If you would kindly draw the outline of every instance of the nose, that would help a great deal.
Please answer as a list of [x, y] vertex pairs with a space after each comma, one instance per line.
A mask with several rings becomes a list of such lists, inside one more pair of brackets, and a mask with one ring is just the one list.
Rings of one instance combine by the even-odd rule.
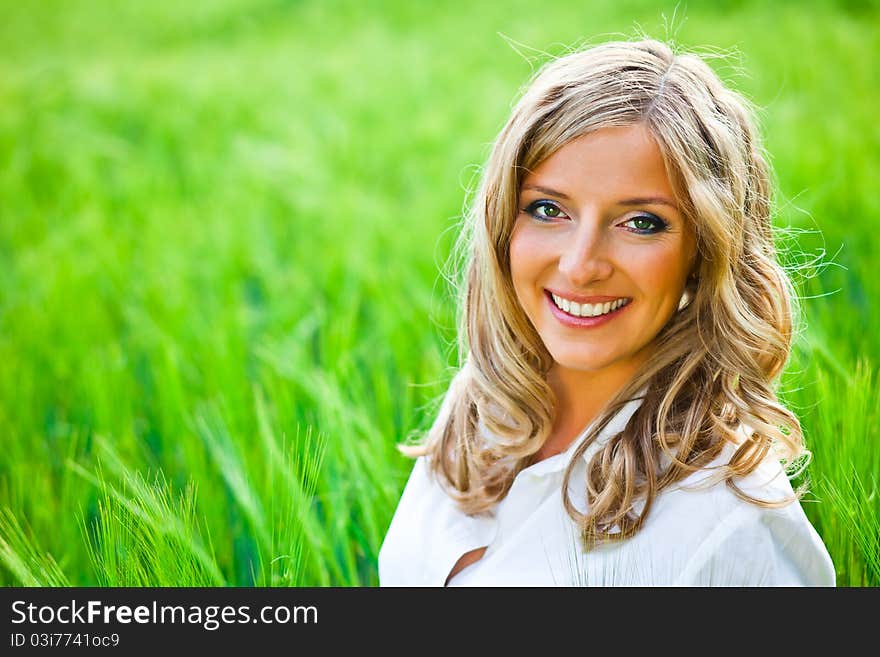
[[604, 280], [611, 276], [613, 267], [607, 253], [607, 246], [602, 229], [598, 222], [582, 221], [578, 226], [577, 233], [565, 248], [559, 260], [559, 269], [569, 280], [573, 286], [586, 287], [592, 283]]

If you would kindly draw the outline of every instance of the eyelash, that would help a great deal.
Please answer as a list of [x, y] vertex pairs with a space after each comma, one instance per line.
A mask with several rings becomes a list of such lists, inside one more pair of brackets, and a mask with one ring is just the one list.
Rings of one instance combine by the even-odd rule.
[[[668, 223], [655, 215], [648, 213], [644, 213], [627, 219], [624, 225], [634, 220], [645, 219], [651, 221], [654, 225], [653, 229], [648, 229], [626, 228], [631, 232], [642, 235], [649, 235], [661, 232], [668, 228]], [[543, 207], [551, 207], [557, 209], [562, 215], [566, 215], [557, 204], [551, 201], [545, 200], [532, 201], [523, 211], [539, 221], [546, 222], [560, 217], [554, 217], [538, 214], [537, 209]]]

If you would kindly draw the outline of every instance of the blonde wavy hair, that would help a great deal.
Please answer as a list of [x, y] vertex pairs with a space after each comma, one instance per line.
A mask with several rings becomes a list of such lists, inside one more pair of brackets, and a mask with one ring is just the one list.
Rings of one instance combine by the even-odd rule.
[[[799, 419], [779, 402], [774, 389], [790, 352], [796, 308], [790, 280], [777, 260], [771, 224], [771, 173], [760, 142], [752, 107], [742, 96], [726, 87], [700, 56], [676, 53], [662, 41], [611, 41], [552, 60], [534, 75], [495, 142], [464, 224], [460, 243], [465, 249], [465, 272], [460, 299], [460, 354], [466, 354], [435, 421], [420, 444], [399, 446], [407, 456], [428, 455], [431, 469], [465, 514], [485, 513], [505, 497], [517, 473], [527, 466], [552, 430], [556, 401], [546, 379], [553, 360], [517, 301], [511, 278], [509, 250], [523, 176], [572, 139], [605, 127], [645, 124], [659, 146], [682, 214], [696, 235], [698, 262], [688, 285], [693, 300], [657, 334], [654, 355], [605, 407], [581, 441], [566, 470], [562, 487], [565, 510], [580, 526], [585, 547], [628, 538], [640, 530], [659, 492], [709, 464], [729, 441], [738, 446], [729, 462], [711, 476], [712, 483], [723, 481], [740, 497], [761, 506], [782, 506], [802, 496], [803, 486], [790, 499], [769, 501], [750, 497], [733, 480], [751, 473], [770, 453], [790, 465], [805, 454]], [[580, 513], [567, 494], [573, 467], [618, 411], [637, 396], [643, 400], [622, 431], [608, 439], [587, 464], [585, 514]]]

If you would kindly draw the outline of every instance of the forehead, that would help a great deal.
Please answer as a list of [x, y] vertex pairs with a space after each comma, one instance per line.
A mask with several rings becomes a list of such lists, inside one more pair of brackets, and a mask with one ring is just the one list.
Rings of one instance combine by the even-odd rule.
[[664, 197], [674, 200], [673, 190], [659, 146], [648, 128], [642, 124], [621, 127], [606, 127], [575, 138], [560, 148], [527, 173], [523, 181], [523, 188], [534, 186], [549, 187], [576, 198], [583, 196], [598, 198], [617, 196], [645, 196]]

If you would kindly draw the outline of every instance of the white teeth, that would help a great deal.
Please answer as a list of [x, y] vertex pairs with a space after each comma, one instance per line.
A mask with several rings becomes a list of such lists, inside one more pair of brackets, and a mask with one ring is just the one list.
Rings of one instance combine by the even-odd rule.
[[615, 310], [627, 304], [628, 300], [623, 298], [601, 304], [592, 304], [588, 303], [580, 304], [561, 297], [555, 294], [551, 294], [554, 303], [565, 312], [574, 316], [585, 317], [594, 317], [606, 314]]

